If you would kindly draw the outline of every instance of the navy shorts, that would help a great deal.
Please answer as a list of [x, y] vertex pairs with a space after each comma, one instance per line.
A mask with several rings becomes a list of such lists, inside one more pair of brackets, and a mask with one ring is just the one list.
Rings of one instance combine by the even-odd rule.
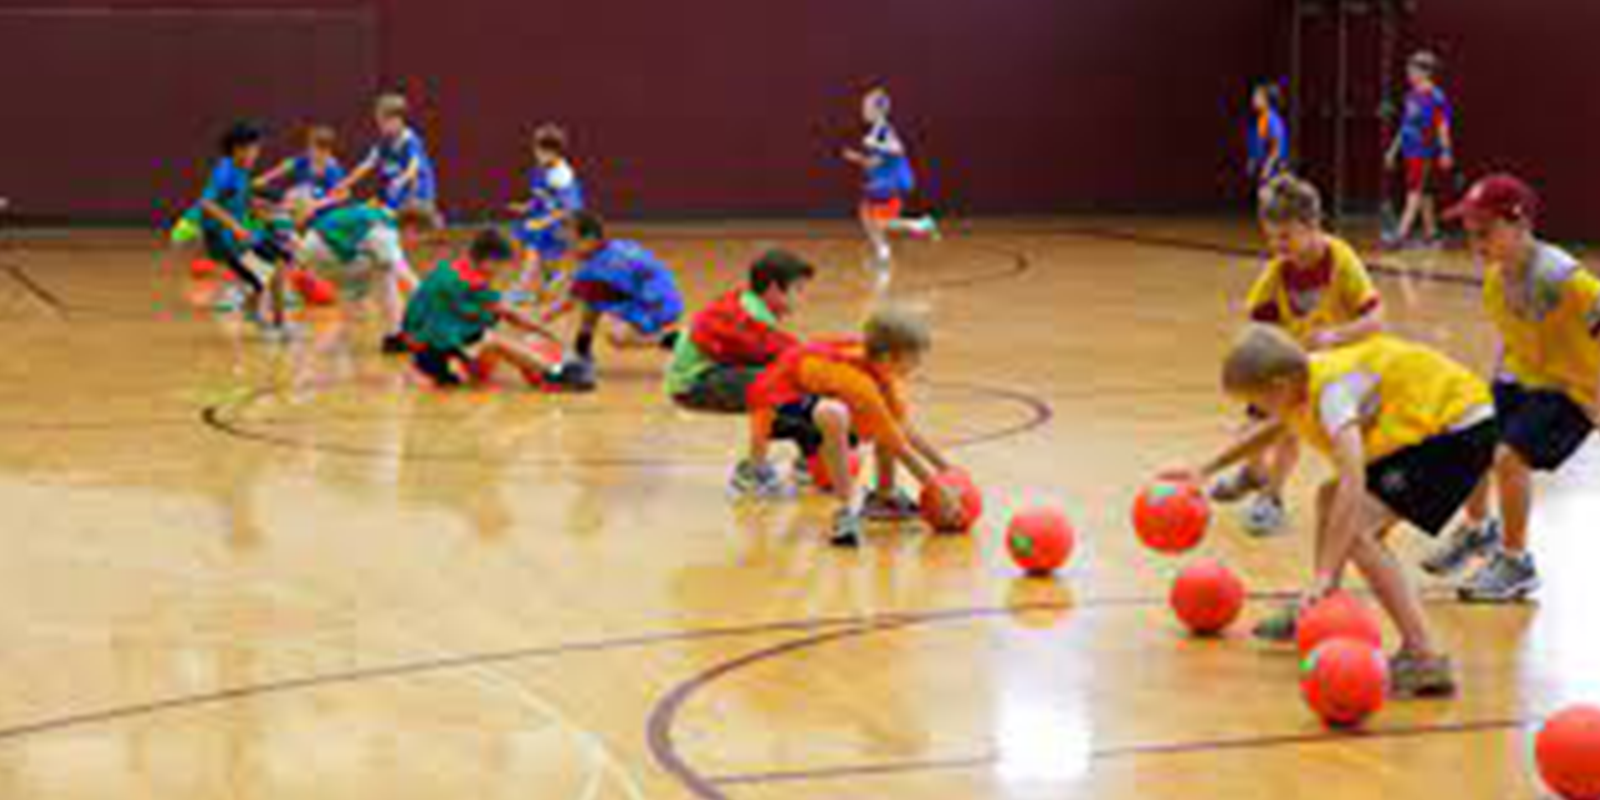
[[1593, 431], [1594, 423], [1582, 407], [1566, 395], [1555, 391], [1531, 389], [1515, 382], [1500, 381], [1493, 386], [1497, 414], [1501, 428], [1501, 442], [1515, 452], [1537, 471], [1553, 471], [1565, 464], [1581, 447]]

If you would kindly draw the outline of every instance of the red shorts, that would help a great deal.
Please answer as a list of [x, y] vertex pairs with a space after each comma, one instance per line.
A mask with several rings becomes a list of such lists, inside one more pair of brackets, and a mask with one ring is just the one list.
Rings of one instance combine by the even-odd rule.
[[901, 198], [896, 197], [880, 201], [868, 200], [863, 200], [861, 207], [861, 212], [864, 217], [878, 223], [884, 223], [901, 218], [904, 204]]
[[1405, 162], [1406, 190], [1410, 193], [1427, 193], [1433, 188], [1433, 176], [1437, 166], [1433, 159], [1418, 157], [1406, 157]]

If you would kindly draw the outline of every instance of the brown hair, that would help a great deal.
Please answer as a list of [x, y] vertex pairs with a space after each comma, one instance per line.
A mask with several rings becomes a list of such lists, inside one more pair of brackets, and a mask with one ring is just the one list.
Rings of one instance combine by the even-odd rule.
[[927, 352], [931, 347], [932, 341], [930, 325], [924, 315], [904, 306], [885, 306], [873, 312], [864, 325], [864, 338], [868, 357], [875, 360], [898, 354], [919, 354]]
[[1323, 218], [1323, 207], [1320, 193], [1314, 185], [1309, 182], [1290, 175], [1281, 175], [1268, 184], [1260, 205], [1259, 214], [1262, 221], [1273, 224], [1300, 223], [1310, 225], [1320, 225]]
[[535, 129], [533, 136], [533, 144], [535, 148], [549, 151], [565, 156], [568, 143], [568, 137], [564, 129], [554, 124], [544, 124]]
[[322, 125], [313, 125], [306, 130], [306, 143], [308, 148], [320, 150], [331, 150], [335, 147], [337, 140], [336, 132], [330, 127]]
[[1245, 329], [1236, 340], [1225, 359], [1222, 370], [1223, 389], [1231, 394], [1256, 392], [1282, 380], [1304, 381], [1308, 379], [1310, 366], [1309, 357], [1301, 345], [1280, 328], [1267, 325], [1252, 325]]

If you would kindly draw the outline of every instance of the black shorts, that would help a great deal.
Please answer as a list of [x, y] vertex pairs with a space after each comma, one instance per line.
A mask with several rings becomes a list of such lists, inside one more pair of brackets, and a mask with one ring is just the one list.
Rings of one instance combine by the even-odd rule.
[[801, 400], [780, 406], [776, 410], [771, 432], [773, 439], [791, 441], [795, 443], [804, 455], [808, 457], [819, 452], [823, 441], [822, 431], [815, 421], [815, 410], [820, 400], [812, 395]]
[[454, 364], [458, 362], [465, 364], [470, 360], [468, 355], [460, 349], [446, 350], [423, 346], [413, 351], [413, 363], [416, 369], [440, 387], [451, 387], [460, 386], [464, 381], [455, 371]]
[[1531, 389], [1515, 382], [1501, 381], [1493, 385], [1497, 416], [1500, 421], [1501, 441], [1535, 469], [1541, 471], [1554, 471], [1567, 462], [1582, 446], [1594, 429], [1593, 421], [1579, 404], [1560, 392]]
[[1492, 467], [1499, 440], [1499, 425], [1491, 419], [1459, 431], [1440, 435], [1380, 459], [1367, 467], [1367, 489], [1399, 517], [1432, 536], [1441, 533], [1473, 494]]

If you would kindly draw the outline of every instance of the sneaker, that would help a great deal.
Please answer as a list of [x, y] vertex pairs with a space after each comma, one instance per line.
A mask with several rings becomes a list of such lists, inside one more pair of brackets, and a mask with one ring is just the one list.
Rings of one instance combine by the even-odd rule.
[[556, 387], [570, 391], [579, 392], [593, 391], [597, 385], [593, 361], [574, 359], [565, 362], [551, 369], [546, 378], [547, 382]]
[[914, 518], [920, 514], [920, 506], [902, 491], [896, 490], [886, 495], [875, 491], [869, 494], [863, 506], [862, 514], [865, 518], [878, 521], [896, 521]]
[[835, 547], [855, 549], [860, 546], [863, 536], [863, 521], [862, 516], [847, 508], [838, 510], [834, 518], [833, 532], [829, 543]]
[[402, 334], [395, 333], [387, 335], [383, 337], [380, 348], [382, 353], [386, 355], [397, 355], [409, 352], [409, 347], [405, 338]]
[[1422, 569], [1429, 574], [1442, 577], [1456, 573], [1472, 558], [1493, 552], [1501, 545], [1502, 531], [1498, 520], [1491, 519], [1477, 524], [1461, 524], [1421, 562]]
[[1455, 694], [1457, 688], [1451, 658], [1443, 655], [1421, 655], [1402, 651], [1394, 655], [1389, 662], [1390, 696], [1397, 698], [1446, 697]]
[[1232, 473], [1216, 481], [1208, 491], [1213, 501], [1225, 504], [1237, 502], [1266, 487], [1266, 479], [1250, 467], [1242, 467]]
[[739, 496], [767, 499], [784, 497], [787, 493], [785, 487], [776, 469], [768, 463], [757, 463], [745, 460], [737, 465], [730, 481], [730, 489]]
[[1298, 630], [1299, 605], [1297, 603], [1285, 606], [1257, 623], [1252, 632], [1255, 638], [1270, 642], [1281, 643], [1291, 642], [1296, 639]]
[[803, 455], [796, 458], [792, 468], [793, 482], [798, 490], [810, 490], [816, 488], [817, 484], [815, 476], [811, 472], [808, 459]]
[[1504, 603], [1524, 600], [1541, 585], [1531, 554], [1513, 553], [1498, 549], [1488, 562], [1475, 574], [1464, 582], [1458, 589], [1459, 598], [1465, 602]]
[[916, 225], [916, 233], [920, 236], [930, 241], [937, 242], [942, 239], [942, 234], [935, 218], [931, 214], [921, 218]]
[[1243, 511], [1241, 525], [1248, 534], [1259, 538], [1271, 536], [1282, 532], [1286, 528], [1287, 512], [1280, 498], [1259, 493], [1251, 504]]

